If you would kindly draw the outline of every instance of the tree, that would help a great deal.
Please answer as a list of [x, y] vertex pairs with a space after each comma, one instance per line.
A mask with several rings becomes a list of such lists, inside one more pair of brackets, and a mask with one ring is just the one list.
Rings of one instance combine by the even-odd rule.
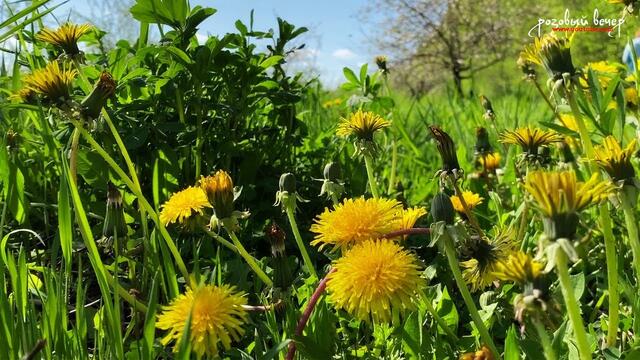
[[500, 62], [507, 57], [513, 55], [514, 43], [526, 36], [526, 32], [518, 33], [513, 30], [522, 26], [522, 14], [526, 14], [527, 18], [539, 11], [538, 6], [523, 2], [516, 6], [515, 1], [493, 0], [376, 0], [369, 6], [365, 16], [373, 20], [375, 27], [373, 40], [375, 45], [387, 53], [395, 63], [401, 77], [413, 79], [409, 85], [414, 92], [426, 90], [444, 79], [445, 73], [452, 78], [455, 88], [459, 95], [463, 95], [463, 80], [472, 77], [478, 72]]

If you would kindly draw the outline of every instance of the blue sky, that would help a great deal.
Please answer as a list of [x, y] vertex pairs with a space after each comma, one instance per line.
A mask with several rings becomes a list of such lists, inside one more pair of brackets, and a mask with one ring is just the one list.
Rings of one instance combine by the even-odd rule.
[[[375, 55], [365, 35], [365, 29], [358, 19], [358, 15], [366, 4], [367, 0], [328, 0], [322, 1], [266, 0], [191, 0], [191, 6], [199, 5], [216, 8], [218, 12], [201, 25], [199, 35], [217, 35], [235, 31], [234, 21], [240, 19], [247, 25], [249, 21], [250, 11], [254, 9], [254, 29], [265, 30], [277, 27], [277, 17], [281, 17], [294, 25], [309, 27], [309, 32], [302, 37], [300, 43], [304, 42], [307, 48], [294, 59], [296, 69], [313, 68], [327, 86], [335, 86], [343, 80], [342, 67], [358, 67], [365, 62], [372, 62]], [[84, 0], [70, 0], [58, 13], [63, 19], [71, 7], [80, 12], [87, 6]]]

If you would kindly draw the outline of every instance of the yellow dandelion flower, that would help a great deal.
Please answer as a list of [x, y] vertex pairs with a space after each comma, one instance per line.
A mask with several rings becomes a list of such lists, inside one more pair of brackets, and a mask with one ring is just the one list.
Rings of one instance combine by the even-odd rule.
[[[606, 88], [610, 84], [611, 80], [623, 70], [622, 66], [620, 64], [610, 63], [607, 61], [590, 62], [583, 68], [583, 72], [586, 76], [590, 70], [594, 72], [601, 87]], [[588, 86], [586, 78], [582, 78], [580, 81], [583, 86]]]
[[515, 240], [515, 234], [510, 228], [497, 233], [494, 238], [488, 238], [472, 237], [463, 243], [460, 251], [462, 259], [468, 259], [460, 263], [463, 270], [463, 277], [470, 286], [472, 291], [478, 291], [484, 289], [497, 279], [495, 272], [499, 263], [506, 261], [510, 255], [516, 250]]
[[482, 155], [478, 157], [478, 161], [479, 165], [489, 172], [493, 172], [500, 167], [501, 156], [498, 152], [494, 152], [486, 155]]
[[373, 137], [374, 133], [386, 127], [390, 126], [390, 122], [384, 119], [380, 116], [372, 112], [364, 112], [361, 110], [356, 111], [358, 112], [353, 113], [346, 118], [342, 118], [336, 132], [338, 136], [346, 137], [354, 134], [359, 140], [368, 141], [373, 141]]
[[162, 205], [162, 209], [160, 215], [160, 221], [166, 225], [177, 222], [179, 223], [183, 223], [193, 215], [198, 214], [202, 215], [204, 209], [212, 207], [207, 198], [207, 196], [201, 188], [197, 187], [189, 187], [174, 194]]
[[494, 276], [500, 280], [517, 282], [521, 285], [534, 282], [542, 274], [543, 264], [535, 260], [528, 254], [521, 251], [517, 251], [509, 255], [508, 260], [499, 262], [495, 267]]
[[575, 75], [577, 71], [572, 62], [571, 51], [571, 44], [574, 32], [568, 37], [560, 38], [554, 33], [549, 33], [534, 39], [534, 43], [527, 46], [521, 54], [522, 60], [543, 66], [551, 78], [555, 80], [562, 79], [563, 74]]
[[466, 353], [460, 356], [460, 360], [495, 360], [491, 351], [488, 347], [483, 345], [480, 349], [475, 352], [472, 352]]
[[[462, 196], [470, 211], [482, 203], [484, 199], [479, 195], [470, 191], [463, 191]], [[450, 197], [452, 203], [455, 210], [460, 213], [464, 213], [464, 208], [460, 199], [456, 194]]]
[[397, 216], [402, 204], [396, 200], [376, 198], [365, 199], [361, 197], [354, 199], [346, 199], [340, 204], [336, 205], [334, 210], [327, 209], [315, 219], [310, 231], [317, 234], [311, 244], [315, 245], [320, 244], [320, 248], [329, 245], [333, 245], [335, 250], [344, 249], [366, 240], [380, 237], [397, 229]]
[[322, 105], [322, 107], [326, 109], [338, 106], [342, 104], [342, 99], [338, 98], [334, 99], [325, 101]]
[[219, 170], [213, 175], [205, 177], [201, 177], [199, 184], [200, 188], [204, 191], [218, 218], [222, 219], [230, 217], [233, 213], [234, 209], [233, 203], [234, 199], [234, 184], [229, 174], [223, 170]]
[[577, 132], [579, 131], [577, 123], [575, 118], [573, 114], [561, 114], [560, 117], [560, 121], [562, 126], [572, 131]]
[[561, 135], [553, 131], [530, 127], [525, 127], [523, 128], [519, 128], [513, 131], [509, 130], [506, 130], [500, 134], [500, 142], [507, 144], [517, 145], [521, 146], [523, 152], [537, 156], [539, 147], [548, 145], [554, 143], [561, 142], [563, 139]]
[[36, 35], [37, 39], [61, 48], [67, 55], [74, 56], [80, 54], [80, 52], [77, 44], [79, 39], [93, 28], [91, 24], [76, 24], [66, 23], [55, 30], [46, 28]]
[[244, 332], [242, 327], [247, 320], [248, 316], [246, 311], [242, 306], [247, 304], [243, 293], [236, 292], [234, 287], [227, 285], [218, 286], [204, 285], [194, 290], [189, 289], [184, 293], [175, 298], [171, 303], [158, 317], [155, 327], [169, 331], [161, 341], [164, 346], [175, 340], [174, 351], [178, 351], [187, 321], [191, 319], [189, 340], [193, 351], [200, 357], [205, 355], [214, 356], [218, 355], [218, 344], [221, 343], [225, 350], [230, 349], [232, 341], [238, 341]]
[[531, 194], [537, 206], [544, 215], [551, 217], [556, 215], [582, 211], [589, 206], [600, 202], [605, 199], [616, 187], [608, 181], [601, 181], [596, 173], [586, 182], [579, 182], [574, 171], [534, 171], [528, 174], [525, 185], [525, 189]]
[[591, 205], [604, 201], [616, 187], [609, 181], [601, 181], [598, 177], [598, 173], [594, 173], [587, 182], [578, 182], [574, 171], [535, 171], [528, 174], [525, 184], [525, 189], [532, 195], [534, 203], [543, 216], [543, 224], [546, 236], [553, 240], [561, 238], [572, 239], [575, 235], [579, 221], [577, 213]]
[[409, 229], [413, 228], [418, 219], [419, 219], [428, 213], [424, 207], [414, 207], [412, 208], [404, 209], [397, 215], [399, 223], [399, 227], [398, 230], [402, 230]]
[[350, 314], [360, 320], [375, 323], [382, 323], [397, 322], [403, 312], [407, 309], [415, 309], [418, 294], [426, 285], [426, 280], [420, 277], [420, 269], [416, 256], [390, 240], [367, 240], [351, 248], [345, 255], [334, 262], [335, 272], [331, 273], [326, 287], [331, 301], [335, 307], [344, 309]]
[[41, 95], [51, 102], [63, 102], [70, 98], [73, 82], [77, 74], [76, 69], [67, 69], [64, 65], [61, 67], [58, 61], [53, 61], [47, 64], [45, 68], [39, 69], [28, 75], [23, 80], [25, 88], [30, 89], [37, 94]]
[[614, 181], [631, 181], [635, 176], [635, 171], [633, 165], [631, 164], [631, 160], [636, 150], [636, 139], [633, 140], [623, 149], [618, 142], [613, 136], [606, 136], [602, 145], [598, 146], [594, 149], [595, 160], [598, 165], [607, 172]]
[[636, 87], [629, 87], [624, 89], [624, 98], [626, 103], [628, 107], [635, 108], [637, 108], [640, 103], [640, 101], [638, 93]]

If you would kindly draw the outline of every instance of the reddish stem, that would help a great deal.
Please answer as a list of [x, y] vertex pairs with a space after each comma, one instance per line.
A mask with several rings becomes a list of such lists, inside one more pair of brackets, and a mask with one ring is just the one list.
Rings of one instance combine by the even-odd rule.
[[419, 235], [423, 234], [427, 235], [430, 234], [430, 228], [412, 228], [408, 229], [405, 229], [391, 232], [384, 235], [379, 238], [387, 239], [406, 235]]
[[[301, 336], [304, 329], [318, 301], [322, 295], [326, 287], [328, 281], [329, 275], [337, 270], [333, 267], [324, 278], [320, 282], [311, 297], [306, 308], [305, 309], [298, 322], [294, 335], [297, 337]], [[430, 234], [430, 228], [412, 228], [410, 229], [405, 229], [388, 233], [379, 238], [391, 238], [408, 235]], [[295, 341], [291, 341], [289, 345], [287, 354], [285, 358], [287, 360], [293, 360], [296, 350], [296, 346]]]
[[[316, 304], [322, 295], [326, 287], [328, 280], [330, 274], [337, 270], [333, 267], [326, 276], [321, 280], [316, 289], [312, 295], [297, 325], [295, 332], [295, 336], [297, 337], [301, 336], [304, 329], [314, 309]], [[296, 345], [294, 340], [289, 345], [288, 351], [285, 360], [293, 360], [296, 350]]]

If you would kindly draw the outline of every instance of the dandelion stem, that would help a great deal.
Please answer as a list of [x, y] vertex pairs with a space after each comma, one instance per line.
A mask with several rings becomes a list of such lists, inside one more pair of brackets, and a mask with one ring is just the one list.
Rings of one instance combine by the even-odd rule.
[[452, 239], [448, 231], [443, 232], [443, 240], [446, 256], [457, 286], [461, 294], [472, 319], [482, 339], [492, 352], [495, 358], [499, 358], [500, 353], [498, 351], [480, 315], [468, 289], [467, 285], [462, 276], [462, 274], [458, 264], [458, 261], [453, 244]]
[[545, 328], [542, 324], [538, 319], [534, 318], [532, 322], [537, 332], [541, 342], [544, 352], [546, 360], [556, 360], [556, 355], [554, 351], [550, 340]]
[[80, 132], [75, 128], [72, 134], [71, 148], [70, 149], [69, 160], [70, 180], [77, 184], [77, 159], [79, 144], [80, 136]]
[[561, 119], [557, 111], [555, 106], [553, 105], [549, 99], [549, 98], [544, 92], [537, 80], [533, 79], [532, 81], [534, 84], [537, 90], [545, 101], [545, 102], [549, 107], [552, 112], [557, 119], [562, 123]]
[[[607, 267], [608, 290], [609, 292], [609, 319], [607, 339], [607, 344], [612, 347], [616, 342], [618, 326], [619, 304], [617, 258], [611, 223], [612, 223], [606, 204], [599, 205], [600, 222], [603, 228], [603, 232], [605, 244], [605, 252]], [[591, 161], [594, 157], [594, 149], [585, 124], [582, 117], [572, 89], [566, 92], [569, 104], [577, 124], [583, 148], [589, 161], [587, 168], [592, 173], [597, 171]], [[634, 264], [636, 264], [636, 274], [640, 276], [638, 259], [636, 251], [634, 254]], [[623, 194], [622, 198], [626, 198]]]
[[395, 185], [395, 181], [397, 168], [397, 156], [398, 158], [397, 144], [395, 140], [392, 143], [392, 159], [389, 180], [389, 184], [387, 193], [389, 194], [393, 194]]
[[247, 251], [237, 237], [234, 231], [225, 226], [225, 227], [235, 246], [238, 251], [239, 255], [242, 256], [247, 263], [261, 280], [270, 287], [273, 285], [273, 282], [259, 266], [254, 258]]
[[238, 254], [238, 250], [235, 245], [234, 245], [230, 242], [221, 236], [214, 232], [205, 229], [205, 231], [208, 235], [216, 240], [229, 249]]
[[339, 204], [339, 200], [337, 195], [336, 194], [332, 192], [331, 195], [331, 199], [334, 205], [334, 206]]
[[286, 213], [297, 245], [299, 249], [308, 272], [313, 278], [318, 279], [318, 276], [315, 270], [313, 263], [310, 258], [307, 251], [303, 241], [296, 221], [293, 207], [295, 207], [295, 203], [293, 203], [293, 206], [286, 206]]
[[599, 205], [600, 217], [600, 223], [604, 238], [605, 252], [607, 271], [608, 292], [609, 296], [608, 305], [608, 331], [606, 339], [607, 346], [611, 347], [615, 347], [617, 339], [619, 312], [618, 268], [618, 258], [616, 252], [616, 242], [613, 235], [611, 218], [610, 218], [606, 204]]
[[[324, 292], [326, 288], [330, 273], [331, 274], [337, 270], [333, 267], [322, 280], [318, 284], [316, 289], [309, 299], [307, 306], [301, 316], [297, 324], [294, 334], [297, 337], [301, 336], [308, 321], [317, 303]], [[291, 360], [294, 358], [296, 350], [296, 346], [294, 341], [290, 341], [288, 351], [285, 358], [287, 360]]]
[[364, 155], [365, 166], [366, 168], [369, 183], [370, 189], [372, 196], [376, 198], [379, 197], [378, 191], [377, 190], [377, 186], [373, 169], [372, 159], [370, 155]]
[[566, 253], [560, 248], [556, 253], [556, 269], [569, 318], [571, 322], [580, 357], [583, 360], [592, 360], [590, 347], [587, 339], [587, 335], [581, 315], [579, 305], [575, 297], [572, 284], [570, 278], [568, 267], [568, 259]]

